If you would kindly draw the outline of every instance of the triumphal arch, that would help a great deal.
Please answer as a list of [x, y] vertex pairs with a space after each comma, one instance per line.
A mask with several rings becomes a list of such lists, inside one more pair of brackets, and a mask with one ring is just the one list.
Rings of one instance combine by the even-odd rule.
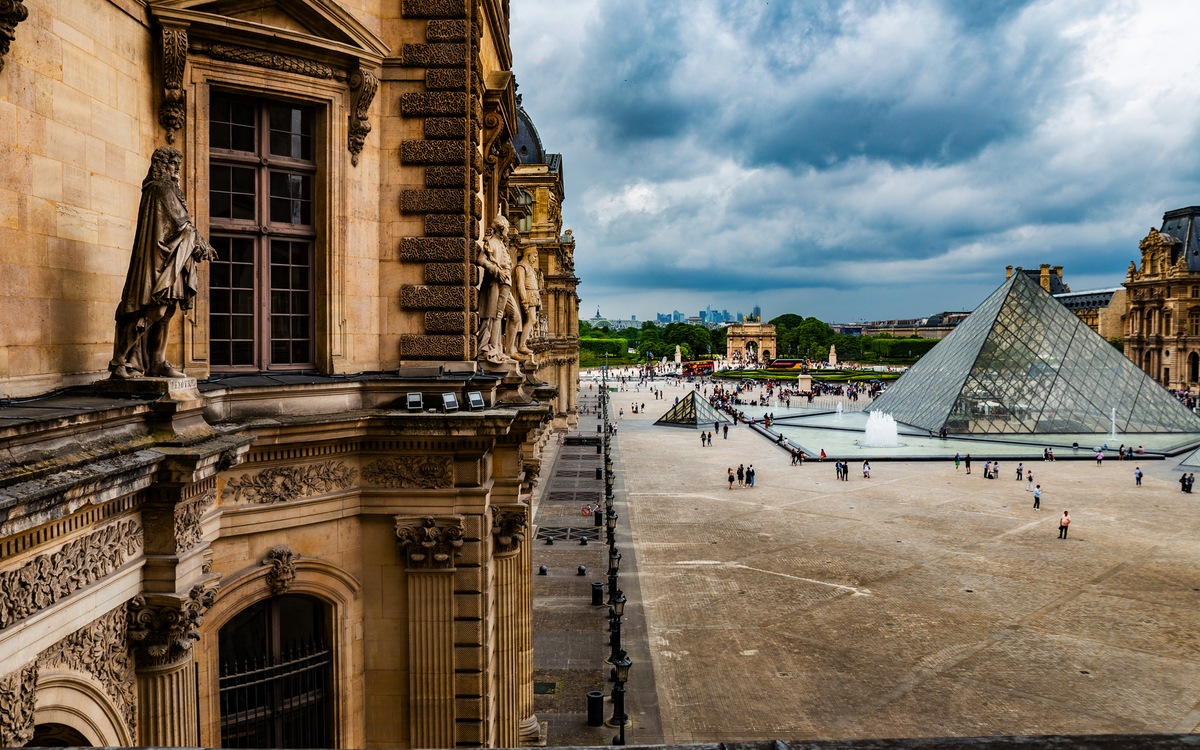
[[777, 356], [777, 348], [775, 326], [769, 323], [755, 322], [745, 322], [730, 325], [727, 329], [727, 350], [729, 358], [745, 362], [762, 362]]

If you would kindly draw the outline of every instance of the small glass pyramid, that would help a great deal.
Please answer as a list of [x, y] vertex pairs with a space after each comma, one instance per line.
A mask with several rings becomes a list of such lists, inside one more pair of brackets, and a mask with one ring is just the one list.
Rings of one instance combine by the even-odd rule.
[[925, 429], [964, 433], [1025, 433], [1058, 434], [1110, 432], [1114, 408], [1116, 428], [1121, 433], [1200, 432], [1200, 419], [1024, 273], [1016, 273], [994, 292], [976, 310], [866, 409], [891, 414], [897, 421]]
[[691, 391], [665, 414], [654, 423], [660, 425], [695, 428], [713, 425], [722, 422], [732, 424], [732, 420], [719, 412], [702, 398], [697, 398], [696, 391]]

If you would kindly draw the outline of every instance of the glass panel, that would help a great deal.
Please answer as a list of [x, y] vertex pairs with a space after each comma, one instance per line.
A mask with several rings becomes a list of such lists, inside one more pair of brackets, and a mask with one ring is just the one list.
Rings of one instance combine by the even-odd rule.
[[272, 364], [308, 364], [310, 354], [308, 304], [311, 271], [309, 258], [311, 251], [310, 243], [275, 240], [271, 244], [271, 278], [272, 282], [271, 297]]
[[253, 351], [254, 329], [253, 301], [254, 289], [253, 240], [246, 238], [215, 237], [210, 241], [217, 252], [217, 259], [210, 264], [210, 316], [209, 323], [210, 355], [214, 367], [254, 365]]
[[301, 225], [312, 225], [312, 176], [272, 171], [270, 177], [271, 213], [271, 222]]
[[254, 220], [256, 215], [255, 205], [256, 193], [254, 169], [224, 165], [213, 165], [210, 171], [210, 216], [217, 218]]
[[312, 160], [312, 143], [313, 119], [311, 111], [292, 107], [273, 107], [269, 109], [270, 135], [270, 151], [272, 155], [295, 159]]

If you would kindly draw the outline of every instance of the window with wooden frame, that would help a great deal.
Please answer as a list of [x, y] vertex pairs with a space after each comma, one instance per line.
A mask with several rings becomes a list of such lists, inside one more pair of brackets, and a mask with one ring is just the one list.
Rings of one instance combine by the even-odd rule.
[[314, 244], [317, 236], [314, 203], [316, 173], [314, 109], [297, 105], [214, 94], [210, 107], [209, 195], [211, 243], [218, 255], [209, 268], [210, 305], [209, 324], [211, 367], [215, 370], [305, 369], [313, 367]]

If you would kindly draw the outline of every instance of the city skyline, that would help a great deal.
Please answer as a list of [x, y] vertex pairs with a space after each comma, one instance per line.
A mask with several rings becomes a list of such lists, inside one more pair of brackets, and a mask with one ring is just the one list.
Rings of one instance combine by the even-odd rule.
[[525, 105], [542, 133], [572, 157], [562, 215], [581, 243], [577, 266], [582, 304], [650, 318], [657, 300], [671, 299], [671, 309], [733, 308], [756, 296], [765, 309], [833, 319], [915, 317], [941, 309], [972, 309], [990, 293], [1004, 264], [1032, 266], [1044, 258], [1069, 267], [1078, 289], [1119, 286], [1141, 238], [1169, 210], [1200, 203], [1200, 106], [1186, 83], [1200, 73], [1200, 49], [1160, 43], [1200, 20], [1200, 6], [1167, 0], [1153, 4], [1067, 0], [970, 4], [944, 1], [810, 4], [701, 0], [694, 4], [529, 0], [512, 7], [514, 63]]

